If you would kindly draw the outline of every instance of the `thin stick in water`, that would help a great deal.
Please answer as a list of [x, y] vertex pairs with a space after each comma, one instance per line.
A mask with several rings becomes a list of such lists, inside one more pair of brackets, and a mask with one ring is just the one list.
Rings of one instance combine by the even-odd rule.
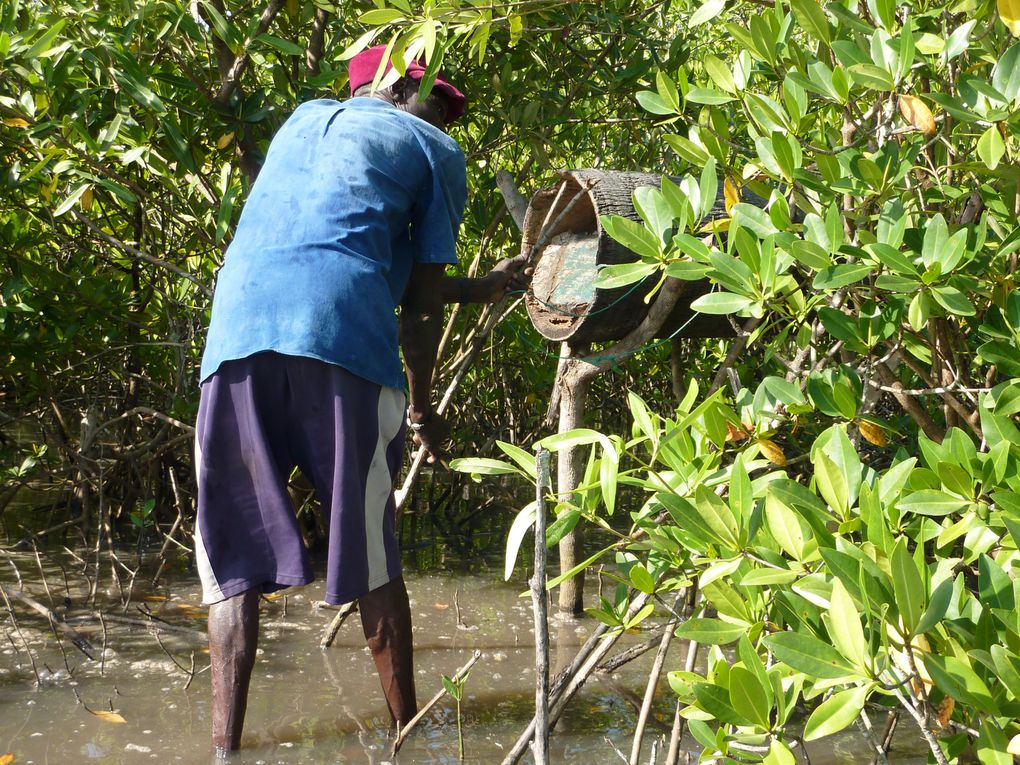
[[[445, 686], [399, 731], [392, 748], [392, 755], [395, 756], [406, 738], [423, 717], [437, 704], [446, 693]], [[451, 679], [456, 684], [473, 666], [481, 656], [481, 650], [475, 650], [470, 660], [459, 669]]]
[[537, 471], [536, 492], [536, 508], [534, 560], [534, 571], [531, 583], [531, 593], [533, 606], [536, 661], [536, 730], [533, 747], [535, 765], [544, 765], [548, 764], [549, 748], [549, 642], [546, 583], [546, 492], [549, 484], [550, 452], [539, 446], [536, 456]]

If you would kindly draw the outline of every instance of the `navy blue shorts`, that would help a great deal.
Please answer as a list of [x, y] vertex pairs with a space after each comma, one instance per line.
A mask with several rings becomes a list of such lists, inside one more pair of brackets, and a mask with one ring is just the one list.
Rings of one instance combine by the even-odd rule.
[[329, 525], [325, 600], [335, 604], [348, 602], [402, 575], [394, 524], [395, 508], [392, 487], [403, 456], [405, 397], [402, 391], [369, 382], [338, 366], [315, 359], [268, 352], [226, 362], [202, 386], [196, 433], [196, 462], [198, 493], [195, 547], [205, 604], [215, 603], [255, 587], [264, 593], [313, 581], [312, 570], [287, 489], [288, 479], [295, 465], [313, 485]]

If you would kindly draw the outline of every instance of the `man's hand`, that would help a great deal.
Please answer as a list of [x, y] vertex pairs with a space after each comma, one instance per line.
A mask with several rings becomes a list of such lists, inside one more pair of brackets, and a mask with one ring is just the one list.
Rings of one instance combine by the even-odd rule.
[[489, 273], [477, 280], [481, 288], [478, 302], [495, 302], [501, 299], [509, 292], [522, 292], [527, 289], [534, 269], [528, 264], [527, 255], [522, 254], [512, 258], [504, 259], [498, 262]]
[[450, 428], [448, 423], [442, 415], [432, 411], [428, 417], [416, 423], [414, 413], [409, 414], [410, 426], [415, 446], [426, 449], [427, 463], [432, 464], [445, 461], [445, 451], [442, 447], [449, 435]]

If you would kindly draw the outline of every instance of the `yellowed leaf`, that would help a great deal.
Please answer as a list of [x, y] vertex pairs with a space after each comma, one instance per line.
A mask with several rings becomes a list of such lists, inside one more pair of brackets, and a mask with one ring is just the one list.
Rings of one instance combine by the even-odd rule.
[[739, 187], [731, 177], [727, 175], [724, 180], [724, 202], [727, 215], [731, 215], [732, 207], [740, 201], [740, 191]]
[[724, 233], [728, 231], [731, 222], [731, 218], [728, 217], [724, 218], [718, 218], [707, 222], [699, 229], [699, 233], [707, 234]]
[[0, 765], [11, 765], [14, 761], [14, 753], [7, 753], [0, 756]]
[[126, 723], [126, 720], [118, 713], [114, 711], [100, 710], [98, 711], [93, 711], [92, 714], [106, 722], [120, 724]]
[[[3, 125], [10, 127], [22, 128], [30, 126], [30, 123], [26, 120], [17, 116], [16, 118], [8, 118], [3, 120]], [[1, 761], [0, 765], [2, 765]]]
[[740, 427], [735, 426], [731, 423], [727, 423], [727, 431], [726, 440], [727, 442], [744, 440], [750, 437], [750, 432], [742, 426]]
[[899, 109], [904, 119], [916, 129], [929, 136], [936, 132], [936, 124], [932, 113], [925, 103], [918, 98], [904, 94], [899, 97]]
[[234, 137], [234, 133], [230, 132], [221, 136], [216, 143], [216, 149], [224, 149], [233, 141]]
[[1020, 755], [1020, 734], [1016, 734], [1010, 741], [1007, 746], [1007, 752], [1013, 756]]
[[997, 0], [998, 13], [1000, 18], [1007, 27], [1013, 36], [1020, 36], [1020, 0]]
[[93, 188], [88, 186], [82, 194], [79, 201], [82, 209], [87, 212], [91, 209], [94, 198]]
[[939, 705], [938, 712], [938, 721], [940, 726], [944, 728], [948, 725], [955, 707], [955, 701], [953, 697], [946, 695]]
[[870, 443], [876, 446], [883, 447], [888, 444], [888, 439], [882, 427], [868, 420], [860, 420], [858, 423], [858, 428], [862, 436]]
[[781, 467], [786, 466], [787, 460], [782, 450], [779, 446], [769, 439], [759, 439], [757, 443], [763, 455], [771, 462]]

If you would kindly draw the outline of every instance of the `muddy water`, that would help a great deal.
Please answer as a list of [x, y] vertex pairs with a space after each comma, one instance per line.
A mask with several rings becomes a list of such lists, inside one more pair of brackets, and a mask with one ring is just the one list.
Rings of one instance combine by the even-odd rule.
[[[67, 661], [43, 621], [15, 602], [20, 634], [4, 616], [0, 650], [0, 754], [14, 753], [16, 763], [207, 763], [210, 713], [203, 615], [196, 581], [177, 581], [167, 590], [141, 594], [127, 611], [108, 609], [105, 621], [80, 620], [82, 593], [70, 576], [71, 621], [95, 646], [96, 661], [88, 661], [67, 640], [62, 641]], [[392, 735], [386, 710], [356, 616], [341, 628], [335, 646], [323, 652], [317, 644], [335, 612], [313, 608], [322, 590], [315, 584], [263, 605], [260, 651], [253, 681], [242, 753], [231, 761], [244, 765], [287, 763], [457, 763], [456, 706], [446, 698], [393, 759], [389, 754]], [[483, 651], [467, 682], [462, 711], [467, 762], [498, 763], [533, 714], [533, 650], [530, 599], [520, 597], [524, 580], [503, 584], [497, 574], [407, 574], [415, 625], [419, 701], [423, 703], [442, 687], [441, 675], [451, 675], [477, 650]], [[641, 697], [651, 653], [610, 676], [590, 681], [551, 740], [552, 763], [605, 763], [621, 761], [612, 746], [629, 753], [636, 712], [631, 704]], [[564, 665], [594, 627], [590, 621], [554, 621], [552, 667]], [[813, 763], [868, 762], [863, 742], [851, 733], [810, 749]], [[668, 690], [664, 682], [647, 739], [667, 739], [672, 716]], [[925, 762], [922, 750], [908, 731], [896, 745], [897, 762]], [[163, 647], [140, 624], [146, 621], [140, 607], [180, 629], [160, 634]], [[61, 609], [65, 589], [59, 574], [49, 577], [55, 607]], [[9, 590], [17, 586], [10, 567], [0, 558], [0, 582]], [[13, 559], [24, 575], [36, 565], [33, 557]], [[38, 689], [24, 643], [30, 648], [42, 681]], [[40, 602], [51, 603], [45, 592], [31, 590]], [[630, 645], [647, 637], [635, 634], [624, 638]], [[111, 722], [109, 711], [115, 711], [125, 722]], [[197, 674], [188, 686], [192, 659]], [[649, 744], [641, 761], [648, 762]]]

